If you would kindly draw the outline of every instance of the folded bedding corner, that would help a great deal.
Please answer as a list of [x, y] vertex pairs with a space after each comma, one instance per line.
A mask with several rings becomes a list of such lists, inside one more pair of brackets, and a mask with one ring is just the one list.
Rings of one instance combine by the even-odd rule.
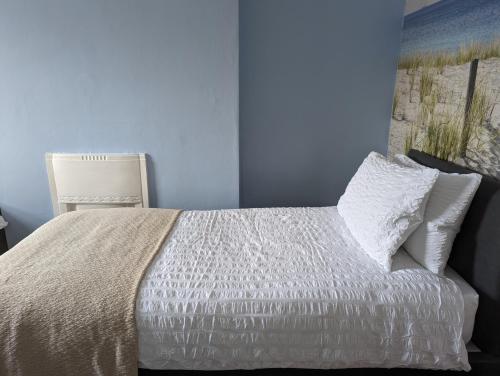
[[137, 332], [135, 320], [135, 303], [138, 286], [145, 271], [171, 230], [180, 212], [173, 209], [148, 209], [122, 208], [78, 211], [59, 216], [41, 227], [0, 258], [0, 305], [2, 312], [0, 323], [0, 375], [54, 375], [63, 374], [94, 375], [98, 374], [115, 375], [137, 375]]

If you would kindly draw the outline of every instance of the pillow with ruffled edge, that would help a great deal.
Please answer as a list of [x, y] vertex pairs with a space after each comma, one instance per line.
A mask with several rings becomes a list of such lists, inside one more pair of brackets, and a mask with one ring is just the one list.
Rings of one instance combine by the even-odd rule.
[[371, 152], [365, 159], [349, 183], [338, 203], [338, 211], [344, 220], [348, 229], [364, 250], [388, 272], [391, 271], [392, 257], [403, 243], [418, 226], [423, 221], [425, 208], [430, 192], [438, 177], [440, 171], [433, 169], [418, 169], [407, 167], [395, 162], [390, 161], [379, 153]]

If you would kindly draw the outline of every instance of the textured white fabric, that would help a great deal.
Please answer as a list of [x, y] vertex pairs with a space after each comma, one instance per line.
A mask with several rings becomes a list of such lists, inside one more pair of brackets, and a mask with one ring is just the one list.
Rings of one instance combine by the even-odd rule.
[[403, 243], [422, 221], [428, 197], [440, 171], [432, 169], [420, 170], [403, 166], [397, 163], [389, 161], [383, 156], [375, 152], [371, 152], [358, 169], [338, 202], [338, 211], [352, 234], [366, 252], [373, 258], [387, 271], [391, 270], [392, 257]]
[[469, 369], [465, 347], [461, 337], [463, 321], [463, 300], [459, 289], [451, 280], [437, 276], [419, 265], [403, 251], [394, 256], [393, 273], [385, 273], [360, 247], [350, 234], [335, 207], [323, 208], [286, 208], [197, 211], [186, 211], [181, 214], [168, 240], [146, 273], [139, 290], [136, 309], [138, 330], [140, 367], [157, 369], [199, 369], [203, 370], [293, 367], [304, 368], [387, 367], [412, 367], [446, 369]]
[[[412, 257], [422, 265], [433, 272], [442, 275], [450, 254], [454, 240], [460, 228], [469, 207], [481, 181], [481, 175], [473, 173], [469, 174], [460, 174], [439, 172], [439, 176], [431, 192], [424, 215], [424, 220], [405, 242], [403, 246]], [[433, 170], [419, 164], [408, 157], [400, 154], [395, 156], [395, 161], [406, 166], [422, 170]]]
[[479, 302], [479, 296], [472, 286], [471, 286], [454, 270], [449, 266], [447, 266], [444, 271], [444, 276], [452, 280], [460, 289], [462, 293], [464, 304], [464, 322], [462, 336], [463, 339], [466, 344], [471, 340], [473, 332], [476, 314]]

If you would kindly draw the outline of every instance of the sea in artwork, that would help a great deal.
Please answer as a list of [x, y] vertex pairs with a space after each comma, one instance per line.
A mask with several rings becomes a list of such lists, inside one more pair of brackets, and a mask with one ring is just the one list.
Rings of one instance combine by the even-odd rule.
[[405, 153], [410, 149], [418, 149], [442, 159], [448, 160], [500, 179], [500, 0], [441, 0], [405, 16], [402, 38], [402, 44], [393, 103], [389, 145], [389, 154]]
[[402, 44], [401, 55], [403, 56], [418, 52], [443, 51], [453, 52], [465, 45], [476, 42], [489, 42], [496, 37], [500, 37], [500, 2], [496, 0], [442, 0], [408, 15], [404, 18], [404, 27], [402, 35]]

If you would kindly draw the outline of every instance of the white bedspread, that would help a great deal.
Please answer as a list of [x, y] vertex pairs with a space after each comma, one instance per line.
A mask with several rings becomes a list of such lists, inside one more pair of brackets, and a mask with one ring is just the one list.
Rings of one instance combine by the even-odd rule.
[[462, 337], [463, 303], [461, 292], [454, 282], [424, 270], [402, 251], [396, 254], [392, 273], [384, 273], [378, 265], [361, 250], [346, 228], [335, 207], [321, 208], [283, 208], [206, 211], [187, 211], [182, 213], [169, 239], [148, 270], [139, 289], [136, 309], [139, 339], [139, 367], [155, 369], [198, 369], [202, 370], [292, 367], [301, 368], [402, 367], [470, 370]]

